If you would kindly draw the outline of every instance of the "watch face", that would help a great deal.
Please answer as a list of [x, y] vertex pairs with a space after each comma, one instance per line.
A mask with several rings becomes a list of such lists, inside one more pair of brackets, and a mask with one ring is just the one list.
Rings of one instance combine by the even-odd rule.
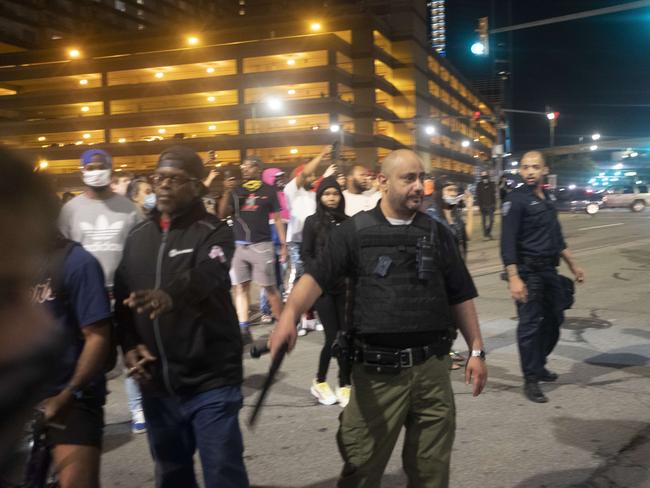
[[485, 360], [486, 354], [485, 356], [485, 351], [481, 350], [479, 351], [472, 351], [471, 356], [474, 357], [478, 357], [481, 359]]

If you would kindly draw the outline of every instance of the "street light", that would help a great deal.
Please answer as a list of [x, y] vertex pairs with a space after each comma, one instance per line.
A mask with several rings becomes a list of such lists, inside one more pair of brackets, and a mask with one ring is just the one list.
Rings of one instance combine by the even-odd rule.
[[189, 36], [187, 39], [187, 44], [191, 46], [194, 46], [199, 44], [199, 38], [195, 36]]
[[271, 97], [266, 100], [266, 103], [269, 109], [276, 111], [281, 109], [282, 107], [282, 102], [279, 98], [273, 97]]
[[630, 157], [634, 157], [633, 158], [638, 156], [639, 155], [638, 152], [632, 152], [631, 154], [630, 152]]
[[81, 55], [81, 53], [79, 49], [73, 48], [68, 50], [68, 57], [72, 59], [76, 59], [80, 57]]
[[482, 56], [486, 55], [486, 48], [485, 44], [479, 41], [476, 42], [472, 44], [470, 49], [473, 54], [477, 56]]
[[463, 140], [461, 144], [463, 148], [465, 148], [469, 147], [471, 143], [470, 142], [469, 140]]
[[312, 22], [310, 26], [311, 31], [316, 32], [321, 30], [322, 26], [319, 22]]
[[598, 149], [598, 145], [594, 145], [596, 144], [592, 145], [591, 145], [589, 149], [591, 150], [589, 151], [596, 151]]
[[599, 133], [593, 133], [591, 137], [593, 141], [597, 141], [601, 138], [601, 134]]
[[434, 126], [432, 125], [427, 125], [425, 128], [425, 132], [427, 135], [431, 135], [435, 134], [436, 130]]
[[337, 133], [339, 132], [341, 128], [340, 125], [336, 124], [332, 124], [330, 127], [330, 131], [333, 133]]

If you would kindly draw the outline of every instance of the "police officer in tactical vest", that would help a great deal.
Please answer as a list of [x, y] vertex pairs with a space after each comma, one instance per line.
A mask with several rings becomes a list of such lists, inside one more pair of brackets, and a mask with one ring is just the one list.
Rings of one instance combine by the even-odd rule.
[[567, 292], [564, 282], [569, 280], [558, 275], [556, 268], [562, 257], [579, 283], [584, 282], [584, 271], [577, 266], [564, 240], [554, 204], [553, 195], [545, 191], [542, 186], [547, 169], [543, 154], [537, 151], [531, 151], [522, 156], [519, 172], [524, 184], [509, 194], [502, 208], [502, 229], [501, 252], [507, 275], [511, 294], [516, 303], [519, 319], [517, 335], [522, 370], [524, 377], [524, 394], [530, 400], [537, 403], [544, 403], [548, 401], [538, 383], [556, 381], [559, 376], [546, 368], [547, 358], [559, 340], [560, 327], [564, 319], [564, 309], [569, 307], [567, 303]]
[[284, 342], [292, 349], [297, 341], [295, 324], [302, 313], [309, 309], [319, 296], [343, 276], [351, 277], [353, 283], [354, 299], [351, 322], [355, 337], [351, 348], [353, 357], [351, 398], [341, 417], [337, 440], [344, 464], [338, 487], [377, 487], [402, 427], [406, 427], [403, 457], [405, 471], [412, 487], [447, 487], [449, 482], [449, 465], [455, 427], [455, 408], [449, 373], [450, 359], [449, 352], [457, 327], [461, 331], [471, 352], [466, 371], [466, 382], [473, 380], [473, 395], [478, 396], [485, 386], [487, 375], [483, 345], [473, 299], [478, 295], [451, 233], [444, 227], [418, 210], [423, 197], [424, 168], [420, 158], [411, 150], [397, 150], [385, 157], [378, 179], [384, 196], [375, 209], [358, 214], [335, 229], [330, 236], [327, 249], [320, 260], [307, 270], [292, 292], [279, 322], [270, 339], [271, 351], [275, 355]]

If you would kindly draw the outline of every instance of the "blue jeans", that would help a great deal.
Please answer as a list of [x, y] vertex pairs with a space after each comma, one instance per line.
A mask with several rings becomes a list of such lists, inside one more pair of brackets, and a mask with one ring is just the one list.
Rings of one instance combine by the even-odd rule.
[[127, 396], [128, 406], [132, 419], [136, 413], [142, 410], [142, 397], [138, 383], [131, 377], [127, 377], [125, 380], [125, 387]]
[[198, 488], [193, 467], [193, 454], [198, 447], [206, 488], [247, 488], [249, 484], [243, 460], [243, 441], [238, 419], [238, 414], [243, 402], [240, 386], [225, 386], [187, 397], [143, 397], [143, 404], [151, 453], [156, 465], [155, 470], [157, 488]]
[[290, 293], [296, 281], [301, 277], [304, 272], [304, 268], [300, 253], [301, 243], [291, 242], [287, 242], [287, 248], [290, 261], [290, 273], [287, 286], [287, 294]]

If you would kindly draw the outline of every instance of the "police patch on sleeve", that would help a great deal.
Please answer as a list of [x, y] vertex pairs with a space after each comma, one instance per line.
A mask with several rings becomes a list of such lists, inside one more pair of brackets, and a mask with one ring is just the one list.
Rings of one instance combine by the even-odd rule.
[[512, 202], [508, 201], [502, 204], [502, 215], [503, 217], [507, 216], [511, 208], [512, 204]]
[[218, 259], [221, 263], [225, 263], [226, 262], [226, 258], [222, 248], [219, 246], [214, 245], [211, 249], [208, 255], [209, 259]]

